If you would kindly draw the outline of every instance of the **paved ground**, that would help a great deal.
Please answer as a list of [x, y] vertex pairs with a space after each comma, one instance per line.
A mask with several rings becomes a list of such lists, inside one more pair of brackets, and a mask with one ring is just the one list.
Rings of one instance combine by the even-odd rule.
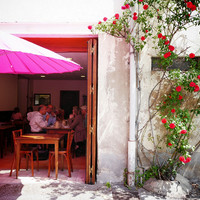
[[[111, 188], [109, 188], [103, 184], [88, 185], [84, 184], [85, 176], [85, 170], [75, 170], [72, 174], [71, 178], [67, 177], [67, 170], [63, 171], [59, 170], [59, 175], [58, 180], [55, 180], [55, 173], [51, 171], [51, 176], [49, 179], [47, 176], [47, 170], [41, 169], [38, 173], [35, 169], [35, 176], [30, 178], [31, 171], [21, 170], [19, 173], [19, 179], [15, 179], [15, 171], [12, 177], [9, 177], [9, 170], [0, 170], [0, 200], [64, 200], [91, 200], [89, 199], [98, 200], [128, 200], [126, 199], [135, 200], [158, 200], [167, 199], [167, 198], [160, 196], [152, 194], [143, 189], [136, 190], [135, 188], [129, 189], [123, 186], [123, 184], [111, 184]], [[200, 194], [199, 185], [195, 185], [192, 194], [186, 199], [196, 200], [200, 199]]]

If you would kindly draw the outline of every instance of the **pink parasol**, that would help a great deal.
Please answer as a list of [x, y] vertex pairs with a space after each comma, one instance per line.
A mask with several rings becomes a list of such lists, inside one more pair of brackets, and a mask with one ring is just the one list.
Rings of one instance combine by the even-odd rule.
[[45, 74], [60, 73], [71, 72], [76, 71], [81, 69], [80, 65], [64, 57], [49, 50], [34, 44], [25, 40], [12, 35], [6, 33], [0, 32], [0, 73], [19, 74]]

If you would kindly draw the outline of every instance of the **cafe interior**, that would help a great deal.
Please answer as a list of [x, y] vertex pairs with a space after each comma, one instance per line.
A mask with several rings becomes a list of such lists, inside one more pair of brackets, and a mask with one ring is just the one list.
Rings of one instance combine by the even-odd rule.
[[[77, 130], [75, 125], [71, 126], [75, 120], [76, 116], [80, 114], [79, 123], [84, 123], [85, 132], [87, 129], [87, 114], [87, 67], [88, 63], [87, 42], [87, 38], [80, 39], [60, 38], [35, 38], [23, 38], [26, 40], [53, 51], [69, 60], [78, 64], [81, 68], [72, 72], [45, 74], [14, 74], [4, 73], [0, 74], [0, 90], [1, 94], [0, 101], [0, 135], [1, 139], [0, 148], [0, 168], [1, 174], [4, 170], [6, 175], [16, 178], [22, 176], [24, 172], [29, 176], [40, 176], [37, 171], [42, 171], [49, 177], [57, 178], [64, 171], [66, 178], [73, 177], [74, 171], [77, 176], [81, 176], [84, 182], [86, 163], [86, 138], [80, 141], [76, 139]], [[53, 123], [46, 125], [38, 132], [33, 129], [31, 122], [38, 112], [42, 115], [44, 121], [49, 121], [43, 116], [50, 115], [54, 118]], [[31, 112], [32, 118], [28, 119], [27, 117]], [[46, 109], [42, 114], [42, 110]], [[48, 109], [50, 105], [50, 112]]]

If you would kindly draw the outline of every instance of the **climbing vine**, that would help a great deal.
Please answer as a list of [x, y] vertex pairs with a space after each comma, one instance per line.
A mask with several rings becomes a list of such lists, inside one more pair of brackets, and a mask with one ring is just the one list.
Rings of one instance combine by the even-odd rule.
[[[132, 46], [134, 56], [140, 55], [145, 45], [152, 46], [159, 58], [158, 65], [162, 74], [159, 80], [150, 93], [148, 104], [149, 113], [149, 117], [144, 126], [138, 129], [138, 143], [141, 151], [145, 154], [144, 150], [153, 153], [153, 159], [148, 158], [151, 164], [150, 168], [145, 171], [143, 175], [137, 175], [146, 179], [152, 177], [164, 180], [174, 180], [178, 169], [184, 165], [191, 161], [192, 152], [196, 147], [190, 145], [189, 140], [194, 127], [194, 117], [200, 114], [200, 108], [199, 104], [200, 98], [199, 92], [200, 78], [200, 64], [190, 46], [176, 46], [175, 40], [181, 32], [187, 30], [191, 27], [200, 25], [200, 0], [193, 0], [189, 1], [183, 0], [168, 0], [164, 1], [158, 0], [125, 0], [121, 14], [117, 13], [109, 19], [105, 17], [95, 25], [87, 26], [93, 33], [104, 32], [115, 37], [124, 38], [126, 42]], [[151, 132], [150, 139], [155, 147], [151, 152], [141, 141], [141, 136], [146, 130], [149, 125]], [[156, 139], [154, 132], [153, 119], [160, 116], [160, 124], [166, 128], [162, 137]], [[184, 62], [188, 64], [189, 70], [171, 69], [174, 62], [180, 56], [185, 58]], [[159, 155], [161, 146], [164, 142], [166, 149], [166, 154], [165, 159], [160, 159]], [[137, 78], [140, 79], [141, 67], [136, 65], [137, 70]], [[142, 162], [138, 153], [140, 163], [137, 165], [142, 167]]]

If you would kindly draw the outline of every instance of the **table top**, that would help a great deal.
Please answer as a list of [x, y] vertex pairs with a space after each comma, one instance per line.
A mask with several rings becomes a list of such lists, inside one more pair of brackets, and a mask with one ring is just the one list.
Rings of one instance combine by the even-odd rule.
[[0, 130], [4, 130], [15, 127], [14, 125], [2, 125], [1, 127], [0, 125]]
[[70, 130], [72, 129], [68, 126], [60, 128], [51, 127], [47, 127], [44, 129], [51, 130]]
[[17, 141], [29, 141], [27, 140], [33, 141], [35, 142], [48, 140], [49, 141], [59, 141], [63, 136], [64, 138], [64, 133], [63, 135], [61, 134], [31, 134], [33, 133], [24, 135], [21, 136], [16, 138]]

